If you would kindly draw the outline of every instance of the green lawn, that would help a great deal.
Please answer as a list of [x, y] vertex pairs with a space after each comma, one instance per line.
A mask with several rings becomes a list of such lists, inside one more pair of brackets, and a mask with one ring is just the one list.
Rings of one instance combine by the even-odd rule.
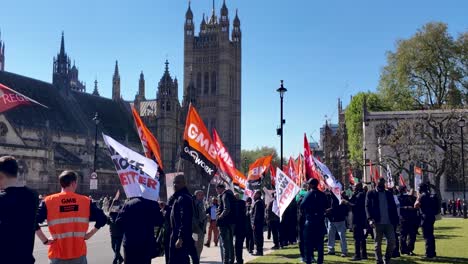
[[[468, 220], [458, 219], [452, 219], [448, 218], [436, 222], [435, 226], [436, 246], [437, 258], [428, 261], [421, 258], [424, 254], [424, 242], [422, 235], [418, 235], [417, 239], [415, 252], [418, 256], [403, 256], [399, 258], [392, 259], [392, 263], [424, 264], [433, 263], [445, 263], [449, 264], [460, 263], [468, 263]], [[297, 246], [291, 246], [284, 249], [275, 251], [271, 254], [256, 259], [248, 263], [267, 263], [271, 264], [290, 263], [300, 263], [299, 258], [300, 258], [299, 251]], [[374, 246], [369, 236], [367, 248], [369, 259], [361, 261], [350, 261], [352, 254], [347, 258], [339, 257], [340, 251], [339, 241], [336, 242], [336, 252], [338, 256], [331, 256], [325, 255], [325, 263], [375, 263], [373, 250]], [[352, 234], [348, 231], [348, 253], [354, 253], [354, 242], [352, 238]], [[385, 250], [385, 241], [382, 249]], [[421, 228], [418, 232], [422, 233]], [[327, 250], [325, 245], [325, 254]]]

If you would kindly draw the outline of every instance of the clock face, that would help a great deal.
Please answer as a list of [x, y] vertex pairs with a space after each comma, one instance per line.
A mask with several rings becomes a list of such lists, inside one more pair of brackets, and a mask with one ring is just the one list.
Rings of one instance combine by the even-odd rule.
[[0, 136], [6, 136], [7, 132], [8, 132], [8, 128], [4, 122], [0, 122]]

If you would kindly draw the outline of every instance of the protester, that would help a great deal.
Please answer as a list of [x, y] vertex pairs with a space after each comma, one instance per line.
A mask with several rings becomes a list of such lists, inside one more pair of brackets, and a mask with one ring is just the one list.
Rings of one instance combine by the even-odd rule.
[[304, 248], [306, 260], [306, 264], [311, 264], [314, 250], [315, 248], [317, 251], [317, 263], [322, 264], [324, 260], [324, 235], [326, 231], [325, 224], [325, 211], [327, 207], [327, 199], [325, 194], [318, 189], [318, 179], [309, 179], [308, 183], [310, 190], [304, 197], [300, 206], [301, 211], [305, 220], [304, 229], [304, 241], [305, 243]]
[[218, 226], [220, 230], [220, 236], [222, 240], [222, 244], [221, 248], [223, 263], [228, 264], [232, 264], [234, 261], [234, 249], [233, 240], [235, 224], [236, 215], [235, 214], [235, 198], [233, 193], [230, 189], [229, 191], [224, 184], [217, 184], [216, 190], [219, 196], [219, 205], [217, 209], [217, 217], [216, 221]]
[[121, 255], [121, 247], [123, 239], [123, 234], [120, 228], [116, 222], [117, 217], [122, 207], [119, 200], [113, 200], [108, 210], [109, 214], [107, 224], [109, 225], [109, 229], [111, 238], [111, 246], [114, 253], [114, 257], [113, 264], [119, 264], [123, 263], [124, 259]]
[[[300, 255], [301, 256], [300, 261], [302, 262], [306, 262], [305, 258], [304, 247], [304, 235], [303, 237], [305, 220], [304, 215], [301, 211], [300, 206], [302, 202], [304, 197], [307, 193], [308, 184], [306, 182], [301, 190], [296, 196], [296, 200], [298, 205], [297, 216], [297, 223], [298, 221], [297, 230], [298, 236], [299, 240], [298, 240]], [[315, 262], [315, 259], [312, 261]]]
[[419, 224], [418, 219], [417, 210], [414, 206], [416, 199], [413, 195], [408, 195], [406, 186], [400, 186], [400, 194], [398, 198], [400, 203], [400, 242], [401, 254], [406, 254], [411, 256], [415, 255], [414, 250], [416, 238], [417, 231]]
[[[370, 226], [374, 229], [375, 235], [375, 255], [377, 263], [382, 263], [387, 264], [391, 259], [395, 245], [395, 235], [394, 226], [398, 224], [399, 219], [395, 202], [392, 192], [385, 190], [385, 178], [379, 178], [378, 184], [376, 188], [368, 192], [366, 198], [366, 213]], [[381, 248], [383, 236], [385, 236], [387, 243], [385, 258], [383, 260]]]
[[414, 207], [420, 209], [421, 215], [421, 225], [425, 242], [425, 257], [431, 259], [437, 256], [436, 253], [436, 249], [434, 233], [434, 229], [435, 217], [440, 209], [437, 200], [438, 198], [434, 196], [431, 196], [430, 187], [428, 183], [422, 183], [419, 187], [419, 196], [416, 203], [415, 203]]
[[205, 213], [204, 201], [205, 195], [202, 190], [198, 190], [194, 192], [195, 204], [195, 208], [194, 215], [193, 220], [192, 226], [193, 230], [192, 231], [195, 235], [197, 239], [196, 242], [196, 249], [199, 259], [203, 249], [204, 239], [206, 231], [207, 217]]
[[28, 264], [36, 262], [33, 256], [34, 240], [34, 236], [36, 221], [36, 214], [38, 206], [38, 193], [19, 183], [17, 179], [18, 173], [18, 165], [16, 159], [10, 156], [4, 156], [0, 158], [0, 252], [0, 262], [5, 263], [20, 263]]
[[274, 204], [276, 203], [276, 197], [275, 193], [272, 193], [272, 199], [268, 204], [266, 211], [266, 220], [273, 237], [273, 242], [274, 246], [271, 248], [274, 250], [279, 249], [279, 230], [280, 218], [273, 211]]
[[254, 246], [253, 229], [252, 231], [251, 219], [252, 199], [253, 198], [249, 197], [246, 200], [246, 227], [247, 225], [246, 234], [246, 248], [251, 255], [253, 252]]
[[213, 236], [215, 247], [218, 246], [219, 232], [216, 221], [216, 214], [218, 206], [218, 200], [216, 197], [212, 198], [212, 205], [206, 209], [206, 214], [209, 220], [209, 224], [207, 242], [206, 240], [205, 246], [210, 247], [211, 239]]
[[[174, 178], [173, 187], [174, 185], [174, 194], [169, 199], [168, 205], [171, 207], [170, 219], [171, 233], [169, 249], [169, 264], [186, 264], [190, 263], [189, 256], [190, 249], [194, 246], [194, 241], [192, 237], [192, 219], [193, 215], [192, 198], [186, 186], [186, 181], [183, 175], [179, 175]], [[196, 258], [191, 260], [197, 262]]]
[[[107, 218], [103, 211], [96, 206], [88, 197], [75, 193], [78, 186], [77, 180], [78, 176], [76, 172], [72, 171], [63, 171], [59, 177], [59, 182], [62, 188], [61, 192], [46, 197], [39, 207], [37, 215], [37, 224], [42, 223], [47, 219], [48, 228], [52, 237], [51, 240], [47, 238], [38, 225], [36, 225], [36, 234], [44, 245], [49, 245], [49, 251], [48, 255], [52, 264], [67, 263], [87, 264], [86, 251], [86, 245], [85, 240], [89, 240], [98, 230], [106, 224]], [[96, 221], [94, 228], [88, 232], [90, 218]]]
[[171, 231], [170, 222], [171, 208], [163, 201], [159, 201], [160, 211], [164, 219], [164, 222], [162, 227], [164, 232], [163, 243], [164, 249], [165, 263], [169, 264], [170, 246], [170, 241]]
[[350, 206], [352, 207], [352, 211], [353, 219], [352, 217], [353, 229], [353, 235], [355, 242], [355, 254], [352, 260], [354, 261], [358, 261], [362, 259], [367, 259], [367, 254], [366, 241], [364, 235], [366, 228], [366, 215], [365, 206], [366, 194], [363, 188], [363, 184], [360, 182], [355, 185], [355, 191], [352, 196], [350, 200]]
[[264, 241], [263, 232], [265, 217], [265, 206], [264, 202], [261, 198], [262, 194], [260, 190], [256, 190], [254, 196], [254, 202], [252, 208], [251, 219], [251, 223], [254, 236], [254, 240], [256, 248], [256, 252], [252, 255], [257, 256], [263, 256], [263, 247]]
[[236, 202], [236, 211], [237, 215], [236, 219], [234, 237], [235, 235], [235, 255], [236, 263], [239, 264], [243, 264], [243, 243], [244, 243], [247, 226], [244, 216], [246, 215], [246, 205], [244, 200], [240, 199], [240, 194], [235, 194]]
[[346, 225], [345, 220], [348, 213], [348, 208], [346, 204], [340, 203], [336, 196], [331, 192], [327, 192], [328, 207], [326, 213], [327, 218], [328, 222], [328, 255], [335, 255], [335, 237], [337, 232], [340, 238], [341, 252], [341, 257], [346, 257], [347, 255]]

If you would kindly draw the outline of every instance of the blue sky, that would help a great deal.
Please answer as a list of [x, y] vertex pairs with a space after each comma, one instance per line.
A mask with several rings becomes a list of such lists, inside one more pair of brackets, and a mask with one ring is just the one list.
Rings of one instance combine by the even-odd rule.
[[[276, 91], [282, 78], [288, 91], [285, 97], [285, 156], [296, 155], [302, 151], [302, 139], [304, 131], [319, 141], [319, 127], [325, 123], [325, 116], [335, 122], [337, 118], [337, 99], [342, 98], [346, 107], [351, 95], [361, 91], [376, 89], [381, 68], [385, 65], [385, 52], [394, 49], [396, 40], [409, 37], [424, 24], [431, 21], [440, 21], [448, 23], [450, 31], [455, 35], [468, 29], [468, 1], [412, 0], [377, 1], [373, 0], [289, 0], [226, 0], [232, 20], [238, 7], [243, 34], [242, 113], [242, 148], [251, 149], [265, 145], [279, 147], [279, 140], [275, 130], [279, 122], [279, 97]], [[131, 1], [91, 0], [71, 1], [55, 0], [41, 1], [11, 0], [2, 2], [0, 24], [2, 40], [6, 42], [6, 70], [50, 82], [52, 78], [52, 58], [59, 50], [61, 30], [65, 31], [66, 51], [80, 69], [80, 80], [86, 81], [88, 91], [92, 91], [94, 79], [97, 77], [101, 94], [109, 98], [111, 94], [111, 83], [115, 59], [119, 61], [123, 97], [128, 100], [133, 99], [137, 91], [139, 74], [142, 69], [145, 73], [147, 98], [155, 98], [157, 83], [163, 74], [165, 58], [169, 59], [171, 73], [177, 76], [182, 85], [183, 71], [183, 23], [188, 0], [145, 0]], [[211, 0], [192, 0], [197, 33], [202, 14], [211, 12]], [[218, 13], [223, 0], [216, 0], [216, 9]], [[183, 87], [179, 86], [179, 92], [181, 96]]]

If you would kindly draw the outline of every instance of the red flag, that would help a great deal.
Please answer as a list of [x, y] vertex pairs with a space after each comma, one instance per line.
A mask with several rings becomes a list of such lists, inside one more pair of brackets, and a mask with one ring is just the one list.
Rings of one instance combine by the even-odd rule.
[[349, 166], [348, 170], [348, 174], [349, 180], [350, 185], [354, 186], [355, 184], [354, 177], [352, 171], [352, 170]]
[[44, 107], [47, 108], [47, 107], [28, 97], [4, 85], [0, 83], [0, 113], [2, 113], [21, 105], [31, 105], [31, 103], [34, 103]]
[[292, 179], [296, 184], [297, 180], [296, 168], [294, 160], [291, 156], [288, 163], [288, 173], [291, 179]]
[[297, 182], [296, 182], [298, 186], [302, 186], [302, 183], [306, 181], [304, 177], [305, 177], [305, 173], [304, 160], [302, 155], [300, 154], [297, 159], [296, 167], [297, 171], [296, 169], [297, 178]]
[[245, 189], [246, 185], [246, 177], [240, 172], [236, 169], [233, 161], [220, 137], [215, 129], [213, 129], [213, 140], [216, 145], [217, 151], [217, 157], [219, 164], [219, 168], [227, 174], [231, 179], [234, 184], [237, 185], [243, 189]]
[[375, 183], [377, 186], [380, 176], [379, 172], [378, 167], [373, 168], [375, 169], [374, 178]]
[[305, 173], [306, 179], [315, 178], [314, 175], [313, 166], [314, 168], [313, 162], [313, 158], [307, 138], [306, 134], [304, 132], [304, 153], [305, 169]]
[[270, 163], [270, 173], [272, 186], [275, 186], [276, 182], [275, 183], [276, 179], [276, 170]]
[[248, 181], [256, 181], [260, 180], [262, 175], [269, 167], [271, 163], [272, 157], [272, 155], [263, 157], [257, 159], [254, 163], [249, 166], [248, 179]]
[[142, 144], [144, 152], [146, 157], [155, 161], [158, 165], [158, 170], [163, 171], [163, 166], [161, 157], [160, 152], [160, 147], [158, 142], [154, 136], [151, 132], [146, 126], [141, 119], [134, 107], [132, 107], [132, 111], [135, 122], [140, 140]]
[[406, 186], [406, 184], [402, 174], [400, 174], [399, 179], [399, 185], [402, 186]]

